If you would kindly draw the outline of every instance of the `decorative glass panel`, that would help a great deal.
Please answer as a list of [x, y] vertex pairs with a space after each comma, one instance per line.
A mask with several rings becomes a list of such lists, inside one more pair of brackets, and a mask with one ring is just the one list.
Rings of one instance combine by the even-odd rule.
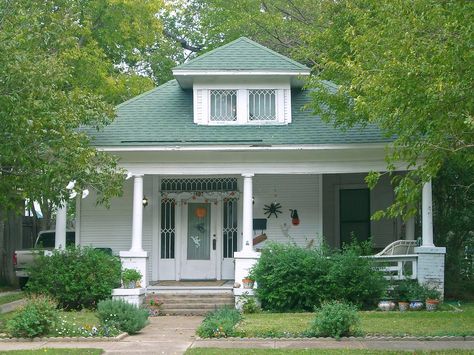
[[163, 199], [161, 205], [161, 258], [164, 259], [174, 259], [175, 249], [175, 199]]
[[197, 192], [207, 192], [220, 191], [224, 192], [237, 190], [237, 178], [176, 178], [166, 178], [161, 181], [161, 191], [172, 192], [188, 191]]
[[236, 103], [237, 99], [237, 90], [210, 90], [210, 121], [236, 121], [237, 117], [237, 107]]
[[267, 121], [276, 120], [276, 94], [274, 89], [260, 89], [256, 90], [249, 90], [249, 121]]
[[210, 260], [210, 203], [188, 203], [188, 225], [187, 248], [187, 260]]
[[223, 223], [223, 258], [233, 258], [234, 251], [237, 251], [237, 203], [237, 199], [229, 199], [224, 201], [223, 210], [223, 216], [224, 214]]

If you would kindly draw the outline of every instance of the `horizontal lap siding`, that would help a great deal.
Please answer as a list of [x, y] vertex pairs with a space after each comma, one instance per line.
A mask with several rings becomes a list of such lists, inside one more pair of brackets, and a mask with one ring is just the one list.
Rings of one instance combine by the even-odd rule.
[[[282, 214], [278, 214], [278, 219], [273, 214], [267, 221], [267, 228], [266, 233], [269, 241], [284, 242], [295, 242], [299, 245], [304, 246], [308, 244], [310, 240], [314, 239], [314, 244], [319, 245], [321, 237], [317, 231], [323, 230], [318, 216], [321, 212], [320, 204], [319, 187], [320, 176], [314, 175], [256, 175], [254, 178], [254, 197], [255, 201], [253, 210], [254, 218], [266, 218], [263, 208], [273, 202], [281, 203]], [[300, 225], [294, 227], [291, 222], [290, 209], [296, 209], [300, 219]], [[286, 237], [284, 229], [288, 228], [288, 233], [291, 238]], [[257, 244], [257, 248], [261, 247], [265, 243]], [[258, 230], [256, 234], [261, 234]]]
[[[133, 177], [125, 182], [123, 192], [123, 196], [112, 199], [109, 209], [101, 205], [96, 205], [96, 194], [93, 192], [85, 199], [81, 201], [80, 221], [81, 245], [96, 247], [107, 247], [112, 248], [114, 254], [129, 250], [131, 246], [132, 228]], [[143, 214], [144, 218], [143, 223], [143, 249], [148, 252], [148, 280], [151, 280], [151, 263], [152, 225], [151, 221], [153, 200], [152, 199], [152, 181], [151, 176], [144, 176], [144, 195], [148, 198], [149, 202], [148, 206], [144, 208]]]

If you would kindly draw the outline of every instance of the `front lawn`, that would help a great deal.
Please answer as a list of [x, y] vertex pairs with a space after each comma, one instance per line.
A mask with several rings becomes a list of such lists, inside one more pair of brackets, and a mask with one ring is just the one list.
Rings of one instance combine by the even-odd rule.
[[228, 355], [253, 354], [251, 355], [279, 355], [283, 354], [300, 355], [311, 355], [315, 354], [320, 355], [398, 355], [407, 355], [411, 354], [422, 355], [467, 355], [474, 354], [474, 350], [458, 350], [422, 351], [405, 351], [399, 350], [395, 351], [381, 350], [349, 349], [245, 349], [200, 348], [187, 349], [185, 355], [219, 355], [224, 353]]
[[[367, 312], [363, 311], [359, 312], [361, 320], [361, 330], [363, 335], [412, 336], [431, 336], [454, 335], [461, 336], [474, 335], [474, 304], [467, 304], [462, 307], [462, 312], [446, 311], [429, 312], [425, 311], [413, 312], [400, 312], [396, 311], [388, 312]], [[237, 327], [237, 331], [246, 337], [280, 337], [301, 336], [308, 328], [315, 316], [315, 313], [261, 313], [257, 314], [247, 314]]]
[[[68, 312], [64, 311], [59, 311], [59, 316], [60, 320], [58, 325], [55, 328], [48, 336], [79, 336], [79, 330], [82, 326], [85, 329], [90, 330], [94, 327], [98, 327], [99, 321], [97, 317], [95, 312], [89, 311]], [[5, 336], [6, 330], [6, 324], [9, 319], [13, 318], [17, 311], [3, 314], [0, 314], [0, 337]], [[65, 328], [69, 329], [68, 334], [65, 334]], [[75, 329], [77, 334], [73, 333]]]
[[8, 294], [0, 296], [0, 305], [1, 305], [12, 302], [18, 300], [19, 300], [25, 297], [23, 292], [18, 292], [20, 293], [16, 293]]

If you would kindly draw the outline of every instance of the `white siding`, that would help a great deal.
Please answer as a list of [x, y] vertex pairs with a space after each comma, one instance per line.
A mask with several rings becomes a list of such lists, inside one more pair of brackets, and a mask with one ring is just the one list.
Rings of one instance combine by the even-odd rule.
[[[112, 199], [111, 204], [109, 209], [101, 205], [96, 205], [96, 194], [93, 192], [85, 199], [81, 201], [80, 208], [80, 237], [81, 245], [97, 247], [107, 247], [112, 248], [114, 254], [129, 250], [131, 246], [132, 222], [133, 177], [125, 182], [122, 197]], [[147, 279], [151, 281], [151, 267], [152, 237], [152, 205], [154, 202], [152, 196], [152, 181], [151, 176], [144, 176], [144, 195], [148, 198], [149, 202], [148, 206], [144, 208], [143, 215], [143, 249], [148, 252], [148, 265]]]
[[[255, 201], [253, 210], [254, 218], [266, 218], [263, 210], [264, 206], [276, 202], [282, 205], [281, 212], [276, 219], [274, 215], [267, 220], [267, 228], [266, 233], [268, 237], [267, 241], [286, 242], [295, 242], [299, 245], [306, 246], [310, 241], [314, 239], [314, 245], [319, 245], [321, 241], [321, 237], [322, 227], [320, 185], [321, 175], [256, 175], [254, 178], [254, 197]], [[297, 210], [300, 220], [300, 224], [294, 227], [291, 222], [290, 209]], [[262, 246], [264, 243], [257, 245], [257, 248]], [[258, 230], [256, 234], [261, 234]]]

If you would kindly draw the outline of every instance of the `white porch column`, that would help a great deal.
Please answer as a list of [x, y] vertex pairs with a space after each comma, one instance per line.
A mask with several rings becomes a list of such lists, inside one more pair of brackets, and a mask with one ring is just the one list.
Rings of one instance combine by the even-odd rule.
[[243, 218], [242, 231], [243, 235], [242, 240], [243, 244], [242, 248], [242, 252], [249, 252], [253, 251], [253, 181], [252, 181], [254, 174], [248, 173], [250, 174], [242, 174], [244, 179], [243, 184]]
[[134, 269], [138, 270], [142, 275], [141, 284], [142, 288], [147, 286], [147, 252], [143, 250], [142, 243], [143, 217], [143, 175], [134, 175], [133, 205], [132, 220], [132, 241], [130, 251], [121, 251], [120, 256], [123, 268]]
[[423, 185], [422, 196], [422, 246], [414, 249], [414, 253], [418, 255], [417, 266], [417, 272], [418, 282], [421, 284], [425, 284], [437, 288], [444, 296], [444, 277], [445, 259], [446, 247], [435, 247], [433, 241], [433, 226], [432, 203], [432, 183], [429, 181]]
[[130, 251], [143, 252], [142, 243], [143, 217], [143, 175], [135, 175], [134, 178], [133, 204], [133, 209], [132, 232], [132, 243]]
[[57, 208], [56, 215], [55, 238], [55, 249], [65, 250], [66, 246], [66, 232], [67, 210], [67, 203], [63, 200], [63, 204]]
[[234, 288], [234, 292], [236, 307], [239, 307], [240, 303], [240, 298], [244, 293], [248, 295], [253, 295], [253, 290], [243, 289], [242, 282], [243, 279], [248, 276], [249, 270], [253, 267], [260, 257], [260, 253], [254, 251], [253, 247], [253, 173], [243, 173], [243, 192], [242, 196], [243, 200], [242, 207], [243, 210], [242, 215], [242, 248], [240, 252], [234, 252], [235, 270], [234, 269], [235, 274], [234, 278], [236, 283]]
[[431, 180], [423, 185], [422, 196], [422, 247], [434, 247], [433, 238], [433, 227], [432, 204], [432, 185]]

